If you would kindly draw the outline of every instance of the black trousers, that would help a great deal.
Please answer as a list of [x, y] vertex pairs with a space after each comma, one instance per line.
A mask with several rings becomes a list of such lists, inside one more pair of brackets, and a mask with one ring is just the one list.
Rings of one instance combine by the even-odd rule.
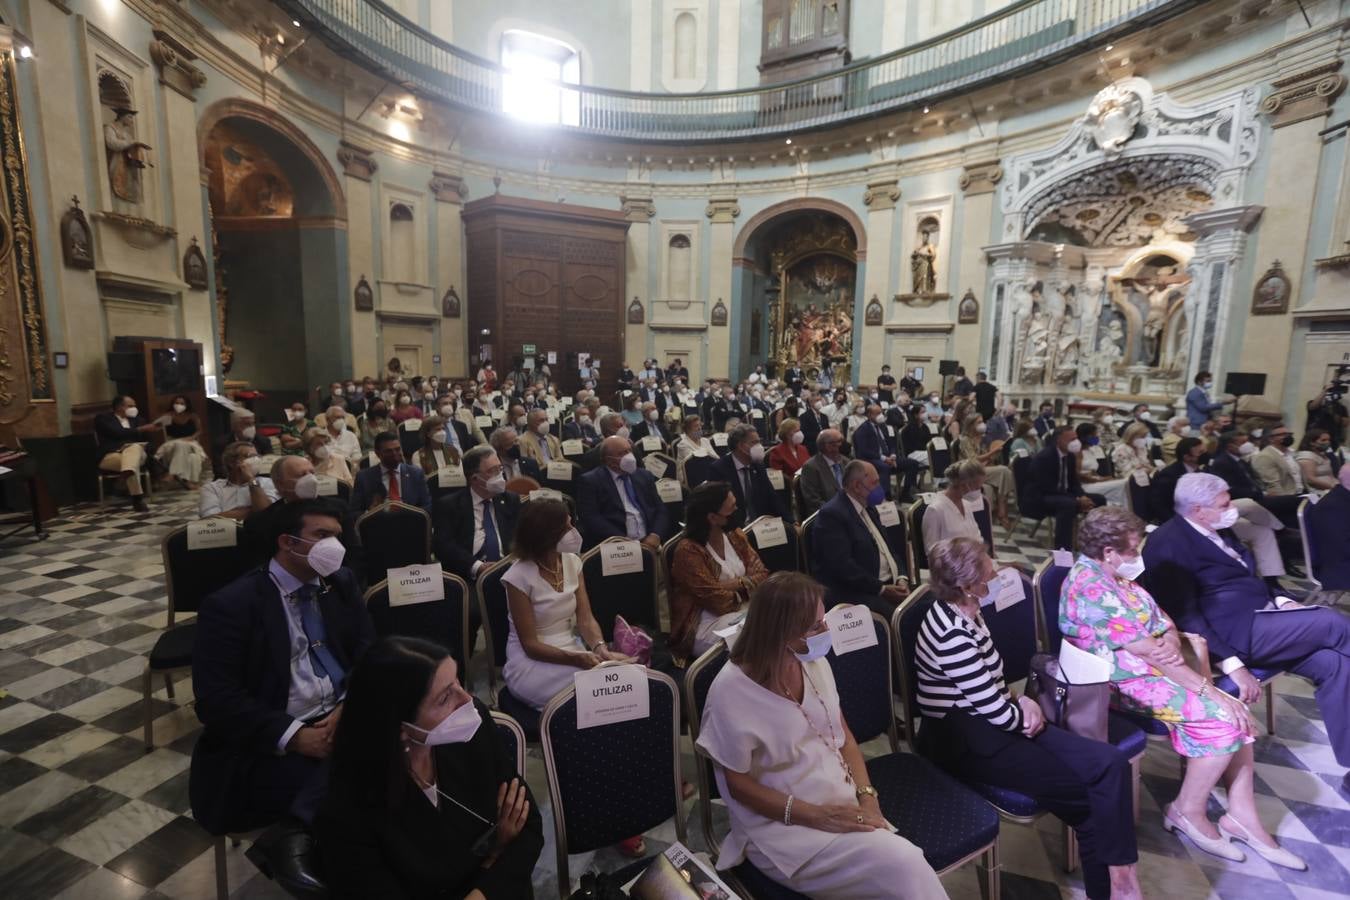
[[1048, 724], [1034, 739], [1001, 731], [978, 716], [952, 712], [942, 719], [923, 718], [919, 747], [933, 762], [958, 779], [1010, 789], [1030, 796], [1041, 806], [1075, 829], [1078, 836], [1086, 895], [1093, 900], [1109, 900], [1111, 893], [1108, 866], [1132, 865], [1138, 860], [1133, 812], [1132, 779], [1129, 759], [1113, 745], [1088, 739]]
[[918, 477], [927, 467], [927, 465], [902, 455], [897, 455], [897, 470], [902, 479], [901, 497], [905, 499], [912, 498]]
[[1302, 497], [1298, 495], [1266, 495], [1258, 502], [1273, 515], [1277, 517], [1295, 536], [1300, 532], [1297, 517], [1297, 510], [1302, 501]]
[[[1074, 526], [1078, 513], [1077, 497], [1067, 494], [1058, 494], [1044, 497], [1042, 502], [1047, 512], [1055, 520], [1054, 547], [1072, 550]], [[1094, 508], [1105, 505], [1105, 497], [1087, 492], [1086, 496], [1093, 502]]]

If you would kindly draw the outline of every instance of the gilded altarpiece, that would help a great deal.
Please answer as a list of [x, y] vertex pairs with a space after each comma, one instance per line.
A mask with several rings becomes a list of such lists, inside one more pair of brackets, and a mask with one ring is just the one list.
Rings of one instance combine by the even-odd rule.
[[801, 366], [813, 380], [823, 368], [830, 370], [835, 381], [848, 380], [846, 370], [852, 357], [857, 259], [856, 241], [848, 225], [835, 217], [814, 216], [800, 220], [776, 237], [770, 256], [774, 283], [770, 290], [770, 357], [776, 361], [780, 371], [787, 366]]

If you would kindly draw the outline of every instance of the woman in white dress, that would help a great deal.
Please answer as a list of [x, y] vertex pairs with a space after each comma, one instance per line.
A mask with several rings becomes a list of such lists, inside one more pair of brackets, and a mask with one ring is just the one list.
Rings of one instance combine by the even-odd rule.
[[682, 434], [675, 444], [677, 463], [682, 464], [691, 456], [702, 456], [715, 459], [716, 455], [715, 449], [708, 438], [704, 434], [701, 417], [697, 415], [687, 415], [682, 422]]
[[730, 869], [746, 859], [772, 880], [818, 900], [881, 900], [902, 896], [908, 900], [936, 900], [947, 895], [920, 849], [888, 828], [856, 742], [844, 720], [830, 666], [824, 658], [832, 644], [824, 620], [823, 589], [807, 575], [785, 572], [771, 575], [753, 594], [748, 613], [731, 655], [710, 686], [697, 746], [713, 760], [716, 779], [730, 816], [731, 830], [721, 845], [717, 868]]
[[986, 500], [983, 489], [986, 475], [985, 468], [976, 460], [964, 459], [949, 466], [945, 473], [947, 484], [946, 490], [931, 496], [922, 520], [923, 545], [927, 554], [937, 542], [956, 537], [966, 537], [983, 543], [984, 538], [973, 516], [973, 512], [985, 506]]
[[1094, 422], [1088, 421], [1079, 424], [1076, 428], [1076, 434], [1083, 448], [1078, 456], [1080, 469], [1080, 482], [1093, 493], [1104, 496], [1108, 505], [1117, 506], [1124, 506], [1125, 478], [1101, 475], [1098, 463], [1104, 456], [1101, 446], [1101, 439], [1098, 427]]
[[507, 593], [510, 628], [503, 674], [507, 687], [516, 698], [536, 709], [542, 709], [555, 694], [572, 684], [574, 673], [608, 660], [632, 662], [630, 657], [609, 650], [590, 608], [579, 555], [582, 542], [562, 501], [543, 499], [524, 504], [515, 529], [512, 552], [518, 559], [502, 577]]

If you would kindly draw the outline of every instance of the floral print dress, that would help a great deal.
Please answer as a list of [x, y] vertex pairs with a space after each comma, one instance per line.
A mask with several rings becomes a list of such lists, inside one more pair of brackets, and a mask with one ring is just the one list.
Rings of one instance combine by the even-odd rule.
[[1112, 663], [1113, 704], [1126, 712], [1153, 717], [1168, 725], [1174, 750], [1184, 757], [1202, 757], [1232, 754], [1255, 738], [1228, 718], [1226, 713], [1212, 698], [1202, 697], [1167, 677], [1145, 660], [1124, 648], [1129, 644], [1143, 637], [1159, 637], [1176, 628], [1148, 592], [1137, 583], [1111, 575], [1100, 563], [1080, 554], [1069, 574], [1060, 596], [1059, 631], [1077, 647]]

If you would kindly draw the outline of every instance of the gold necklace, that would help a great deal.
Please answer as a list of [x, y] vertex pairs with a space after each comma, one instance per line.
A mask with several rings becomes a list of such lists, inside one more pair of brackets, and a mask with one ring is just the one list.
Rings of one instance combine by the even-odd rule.
[[561, 591], [564, 580], [562, 569], [562, 560], [560, 555], [558, 562], [557, 569], [545, 565], [542, 561], [536, 563], [538, 569], [545, 577], [550, 586], [556, 591]]
[[830, 739], [826, 738], [815, 725], [807, 714], [804, 708], [805, 694], [803, 694], [803, 702], [799, 704], [794, 700], [780, 680], [780, 685], [785, 695], [797, 708], [813, 733], [832, 750], [842, 769], [846, 783], [852, 787], [855, 783], [851, 770], [837, 743], [838, 737], [833, 727], [833, 723], [829, 715], [829, 710], [814, 683], [808, 676], [804, 667], [801, 668], [804, 685], [809, 684], [817, 701], [826, 713], [826, 719], [830, 734]]

